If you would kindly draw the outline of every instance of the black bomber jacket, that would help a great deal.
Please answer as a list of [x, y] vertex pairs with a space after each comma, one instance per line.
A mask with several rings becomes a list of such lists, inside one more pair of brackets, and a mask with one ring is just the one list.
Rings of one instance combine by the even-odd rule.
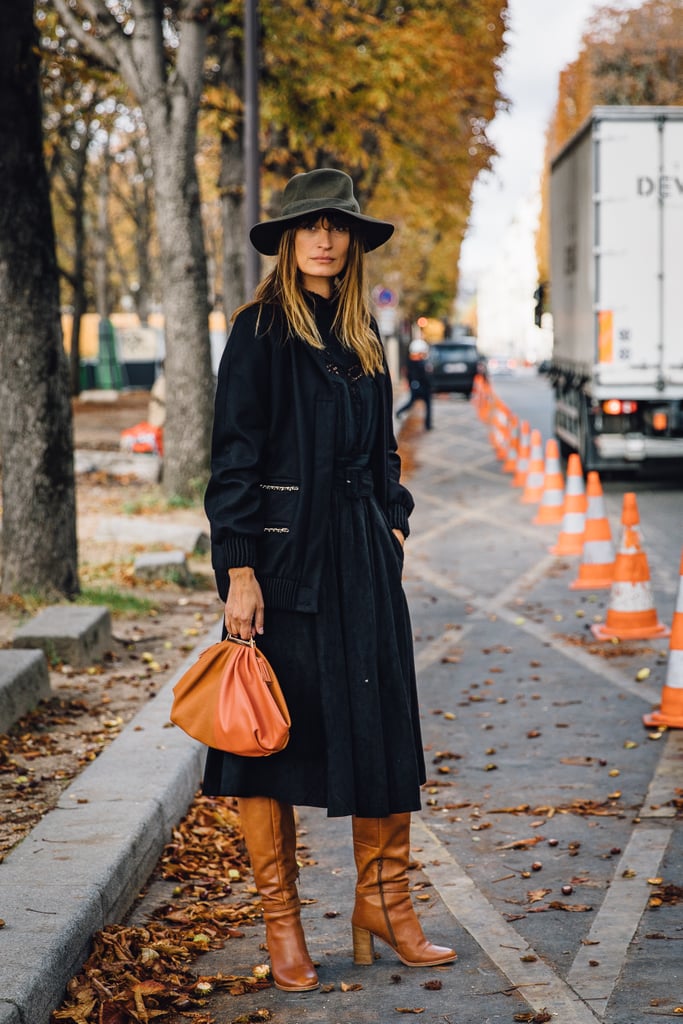
[[[205, 507], [211, 528], [212, 557], [219, 593], [224, 601], [229, 588], [228, 568], [247, 565], [253, 567], [263, 591], [266, 606], [305, 612], [316, 612], [334, 469], [336, 415], [332, 381], [310, 346], [299, 338], [286, 336], [282, 312], [276, 307], [264, 307], [250, 306], [236, 317], [219, 367], [212, 444], [211, 476], [205, 496]], [[399, 483], [400, 463], [392, 422], [392, 387], [387, 368], [373, 377], [380, 405], [375, 441], [370, 456], [375, 496], [387, 519], [387, 528], [398, 528], [408, 535], [408, 518], [414, 505], [410, 492]]]

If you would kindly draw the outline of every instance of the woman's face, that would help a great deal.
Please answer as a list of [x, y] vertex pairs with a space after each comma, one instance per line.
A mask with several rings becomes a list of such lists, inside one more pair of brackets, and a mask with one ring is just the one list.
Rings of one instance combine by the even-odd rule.
[[297, 266], [302, 276], [303, 287], [307, 290], [327, 297], [331, 296], [333, 279], [342, 272], [346, 265], [350, 241], [350, 232], [349, 227], [340, 222], [336, 224], [323, 215], [315, 221], [296, 228], [294, 239], [294, 247]]

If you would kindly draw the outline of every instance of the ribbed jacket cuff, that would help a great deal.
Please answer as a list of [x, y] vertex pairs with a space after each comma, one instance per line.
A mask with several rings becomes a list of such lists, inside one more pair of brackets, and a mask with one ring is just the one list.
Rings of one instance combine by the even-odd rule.
[[227, 569], [245, 566], [256, 567], [256, 545], [254, 540], [249, 537], [236, 535], [227, 539], [223, 542], [223, 546]]
[[389, 513], [388, 517], [391, 528], [400, 530], [404, 534], [404, 538], [408, 536], [410, 532], [408, 512], [404, 506], [399, 504], [395, 504], [389, 507]]

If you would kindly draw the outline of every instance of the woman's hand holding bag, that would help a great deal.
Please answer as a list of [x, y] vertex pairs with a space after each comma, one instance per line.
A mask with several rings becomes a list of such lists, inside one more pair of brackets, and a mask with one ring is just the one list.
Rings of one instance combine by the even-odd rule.
[[266, 756], [284, 749], [288, 741], [291, 721], [285, 700], [274, 672], [266, 658], [256, 647], [253, 641], [230, 636], [201, 653], [197, 661], [181, 678], [174, 687], [174, 700], [170, 716], [172, 721], [192, 737], [213, 748], [247, 757]]

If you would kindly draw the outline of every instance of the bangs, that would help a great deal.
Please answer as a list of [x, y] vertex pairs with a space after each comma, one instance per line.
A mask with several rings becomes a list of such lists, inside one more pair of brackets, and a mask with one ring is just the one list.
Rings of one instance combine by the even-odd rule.
[[352, 232], [355, 225], [352, 218], [340, 211], [332, 210], [326, 211], [317, 211], [298, 220], [294, 226], [295, 228], [305, 228], [309, 229], [313, 227], [321, 220], [324, 228], [346, 229]]

